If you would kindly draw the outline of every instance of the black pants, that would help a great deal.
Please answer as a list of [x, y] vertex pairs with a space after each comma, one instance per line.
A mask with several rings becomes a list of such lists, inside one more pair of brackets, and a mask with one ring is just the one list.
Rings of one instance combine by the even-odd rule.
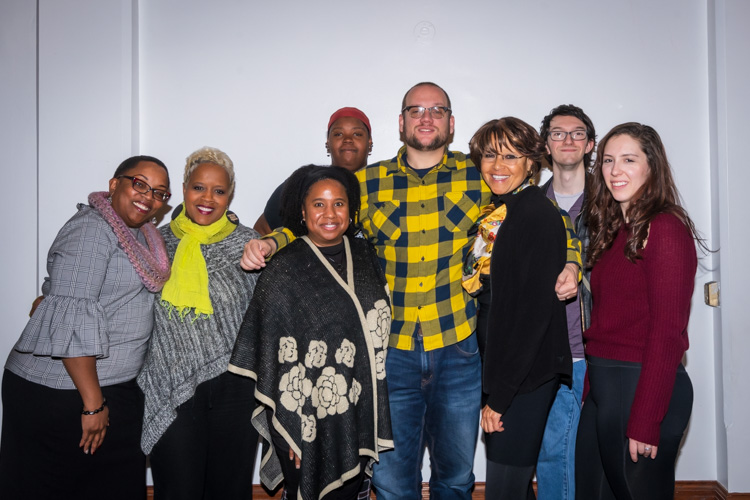
[[153, 448], [150, 458], [154, 484], [154, 496], [155, 500], [252, 499], [252, 483], [258, 438], [258, 433], [250, 422], [255, 405], [254, 392], [255, 384], [252, 379], [226, 372], [199, 385], [193, 397], [177, 408], [178, 416]]
[[656, 459], [639, 456], [637, 463], [632, 462], [629, 452], [629, 442], [626, 432], [630, 411], [641, 370], [641, 364], [588, 357], [588, 371], [590, 390], [583, 407], [579, 427], [576, 448], [576, 498], [583, 500], [609, 499], [626, 500], [672, 500], [674, 496], [675, 463], [681, 441], [691, 413], [693, 398], [693, 391], [690, 379], [683, 366], [679, 366], [669, 407], [660, 427], [660, 439]]
[[516, 395], [508, 409], [501, 419], [505, 430], [484, 435], [488, 461], [487, 465], [486, 498], [494, 500], [506, 499], [519, 500], [526, 498], [533, 498], [532, 480], [539, 453], [549, 411], [559, 388], [559, 379], [556, 377], [531, 392]]
[[86, 455], [78, 446], [82, 435], [81, 418], [82, 400], [77, 390], [60, 390], [33, 383], [5, 369], [2, 386], [3, 417], [0, 447], [0, 498], [38, 500], [73, 498], [99, 500], [103, 498], [129, 500], [146, 499], [146, 479], [145, 458], [139, 446], [143, 415], [143, 395], [134, 380], [101, 388], [108, 403], [110, 424], [102, 444], [93, 455]]

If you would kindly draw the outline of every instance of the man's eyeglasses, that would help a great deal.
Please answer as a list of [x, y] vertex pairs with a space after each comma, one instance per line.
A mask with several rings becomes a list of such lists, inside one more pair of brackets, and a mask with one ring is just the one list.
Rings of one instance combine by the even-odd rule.
[[136, 177], [124, 175], [121, 175], [116, 178], [125, 178], [131, 180], [133, 189], [139, 193], [146, 194], [150, 191], [154, 200], [165, 202], [169, 200], [171, 196], [171, 193], [167, 191], [153, 188], [141, 179]]
[[450, 108], [443, 106], [435, 106], [427, 108], [420, 106], [407, 106], [401, 111], [407, 113], [410, 118], [414, 119], [418, 119], [422, 118], [425, 112], [428, 111], [432, 119], [442, 119], [444, 116], [452, 111]]
[[559, 142], [560, 141], [564, 141], [568, 135], [570, 136], [573, 141], [582, 141], [587, 139], [587, 132], [582, 130], [576, 130], [571, 132], [561, 131], [553, 131], [549, 132], [549, 138], [553, 141]]

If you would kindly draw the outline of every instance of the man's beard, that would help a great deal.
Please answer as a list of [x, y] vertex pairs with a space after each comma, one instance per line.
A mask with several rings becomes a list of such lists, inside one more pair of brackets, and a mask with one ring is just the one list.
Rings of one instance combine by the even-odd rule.
[[419, 151], [434, 151], [442, 149], [450, 143], [450, 134], [440, 134], [434, 138], [431, 142], [425, 145], [419, 142], [414, 135], [407, 136], [404, 140], [405, 144]]

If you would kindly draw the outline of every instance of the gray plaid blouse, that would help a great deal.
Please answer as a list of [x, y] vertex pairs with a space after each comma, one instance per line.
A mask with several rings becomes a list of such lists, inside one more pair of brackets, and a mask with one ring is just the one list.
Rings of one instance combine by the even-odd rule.
[[[76, 389], [60, 358], [88, 356], [97, 356], [97, 371], [102, 387], [134, 379], [142, 366], [153, 325], [153, 295], [145, 288], [111, 228], [95, 209], [79, 204], [79, 211], [61, 229], [51, 247], [47, 259], [48, 274], [42, 287], [44, 299], [33, 314], [7, 361], [5, 368], [29, 381], [57, 389]], [[138, 240], [145, 244], [145, 239], [140, 231], [136, 229]]]

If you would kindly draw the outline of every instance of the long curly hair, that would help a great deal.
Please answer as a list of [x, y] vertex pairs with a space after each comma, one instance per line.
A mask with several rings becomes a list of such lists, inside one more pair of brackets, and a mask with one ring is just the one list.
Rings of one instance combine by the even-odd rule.
[[[633, 122], [628, 122], [616, 126], [599, 142], [591, 182], [587, 182], [586, 191], [589, 233], [591, 237], [588, 254], [587, 266], [592, 267], [602, 255], [612, 244], [619, 230], [627, 221], [629, 233], [625, 249], [625, 257], [633, 263], [638, 259], [646, 241], [651, 221], [658, 214], [669, 213], [677, 217], [685, 225], [702, 248], [709, 251], [684, 208], [680, 205], [680, 199], [662, 141], [656, 130], [649, 126]], [[626, 135], [637, 141], [647, 160], [649, 168], [649, 175], [645, 183], [635, 194], [629, 204], [626, 216], [607, 187], [603, 175], [602, 168], [605, 148], [611, 139], [621, 135]]]

